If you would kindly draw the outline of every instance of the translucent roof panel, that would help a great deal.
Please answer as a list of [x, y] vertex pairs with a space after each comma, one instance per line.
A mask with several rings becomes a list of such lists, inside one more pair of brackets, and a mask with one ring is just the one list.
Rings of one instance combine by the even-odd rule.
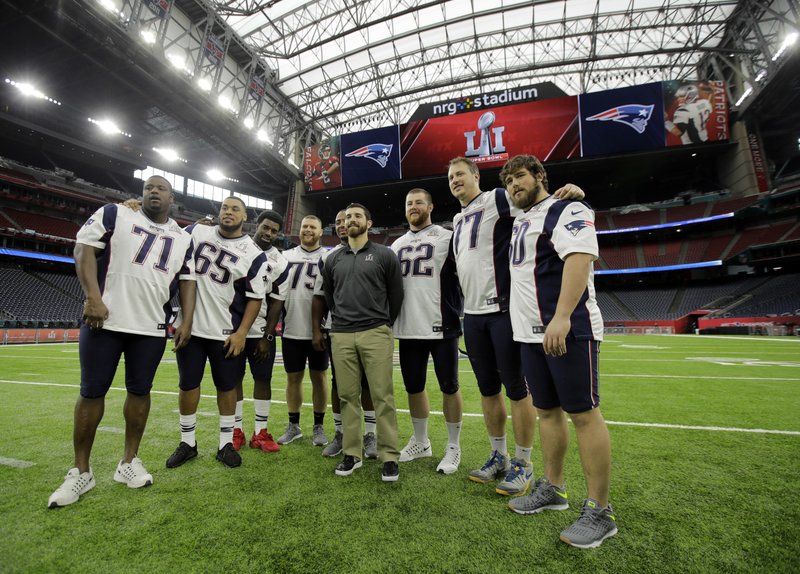
[[277, 88], [289, 97], [317, 130], [330, 133], [381, 126], [407, 121], [419, 104], [468, 94], [552, 81], [569, 95], [667, 79], [696, 78], [698, 62], [724, 40], [729, 19], [745, 0], [554, 0], [446, 0], [438, 3], [425, 0], [329, 0], [325, 2], [292, 0], [232, 0], [215, 2], [216, 7], [240, 35], [278, 71]]

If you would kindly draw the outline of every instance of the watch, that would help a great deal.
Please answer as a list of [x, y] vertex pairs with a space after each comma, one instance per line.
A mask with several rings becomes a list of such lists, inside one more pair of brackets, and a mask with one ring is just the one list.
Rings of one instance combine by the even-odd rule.
[[272, 342], [274, 341], [275, 337], [273, 334], [266, 334], [265, 337], [267, 341]]

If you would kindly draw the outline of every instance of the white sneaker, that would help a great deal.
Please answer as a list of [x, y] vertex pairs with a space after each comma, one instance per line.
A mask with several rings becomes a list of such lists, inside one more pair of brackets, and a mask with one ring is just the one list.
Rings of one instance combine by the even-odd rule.
[[456, 472], [460, 464], [461, 454], [460, 447], [453, 445], [448, 445], [444, 456], [436, 468], [437, 472], [445, 474], [452, 474]]
[[406, 446], [400, 451], [399, 462], [406, 462], [421, 458], [430, 457], [432, 456], [432, 450], [430, 440], [423, 443], [417, 442], [414, 436], [412, 436]]
[[80, 473], [78, 468], [72, 468], [68, 472], [63, 483], [50, 497], [48, 501], [48, 508], [56, 508], [65, 506], [77, 502], [81, 496], [93, 488], [96, 483], [91, 468], [88, 472]]
[[130, 488], [138, 488], [148, 486], [153, 484], [153, 478], [151, 474], [147, 472], [140, 458], [134, 457], [130, 463], [120, 462], [114, 474], [113, 479], [117, 482], [126, 484]]

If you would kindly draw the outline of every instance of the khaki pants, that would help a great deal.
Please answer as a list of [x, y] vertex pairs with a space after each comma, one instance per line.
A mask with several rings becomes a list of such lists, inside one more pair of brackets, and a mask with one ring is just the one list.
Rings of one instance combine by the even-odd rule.
[[343, 453], [361, 459], [363, 455], [363, 440], [361, 425], [363, 415], [360, 398], [361, 392], [361, 369], [366, 375], [376, 412], [378, 456], [381, 461], [397, 461], [399, 456], [397, 445], [397, 423], [393, 389], [393, 362], [394, 342], [391, 328], [386, 325], [360, 332], [350, 333], [331, 332], [332, 354], [340, 399], [343, 430]]

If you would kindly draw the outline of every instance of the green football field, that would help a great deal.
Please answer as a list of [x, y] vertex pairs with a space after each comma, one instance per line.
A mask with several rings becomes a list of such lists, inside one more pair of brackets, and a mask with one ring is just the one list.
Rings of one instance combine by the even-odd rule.
[[[150, 419], [139, 455], [155, 478], [153, 487], [131, 490], [111, 479], [122, 452], [124, 387], [120, 376], [107, 396], [105, 416], [96, 438], [92, 460], [97, 486], [74, 505], [53, 511], [46, 508], [47, 499], [72, 463], [72, 410], [78, 393], [79, 371], [77, 345], [0, 346], [0, 572], [261, 572], [548, 572], [678, 572], [800, 572], [800, 416], [800, 339], [702, 336], [611, 336], [601, 347], [601, 399], [611, 434], [614, 461], [611, 494], [620, 532], [596, 550], [579, 550], [559, 542], [558, 533], [576, 518], [585, 490], [575, 443], [570, 446], [567, 471], [571, 509], [530, 516], [515, 515], [491, 486], [468, 482], [466, 473], [482, 464], [489, 453], [475, 380], [465, 359], [460, 365], [465, 404], [461, 469], [449, 477], [434, 472], [446, 440], [440, 395], [430, 370], [429, 389], [434, 410], [429, 424], [435, 457], [402, 464], [398, 483], [381, 483], [379, 462], [369, 461], [349, 479], [334, 476], [335, 460], [323, 458], [310, 442], [311, 408], [304, 405], [301, 421], [307, 436], [274, 454], [242, 449], [243, 466], [228, 470], [215, 461], [218, 427], [213, 385], [205, 381], [198, 420], [199, 457], [178, 469], [168, 470], [163, 464], [179, 441], [176, 362], [168, 350], [156, 379]], [[277, 437], [286, 426], [285, 373], [276, 363], [269, 430]], [[394, 372], [401, 448], [412, 431], [398, 368]], [[252, 434], [253, 406], [245, 402], [245, 435]], [[542, 470], [537, 436], [534, 457], [535, 471]], [[306, 403], [310, 403], [310, 384], [306, 381]], [[333, 435], [330, 414], [325, 427]]]

